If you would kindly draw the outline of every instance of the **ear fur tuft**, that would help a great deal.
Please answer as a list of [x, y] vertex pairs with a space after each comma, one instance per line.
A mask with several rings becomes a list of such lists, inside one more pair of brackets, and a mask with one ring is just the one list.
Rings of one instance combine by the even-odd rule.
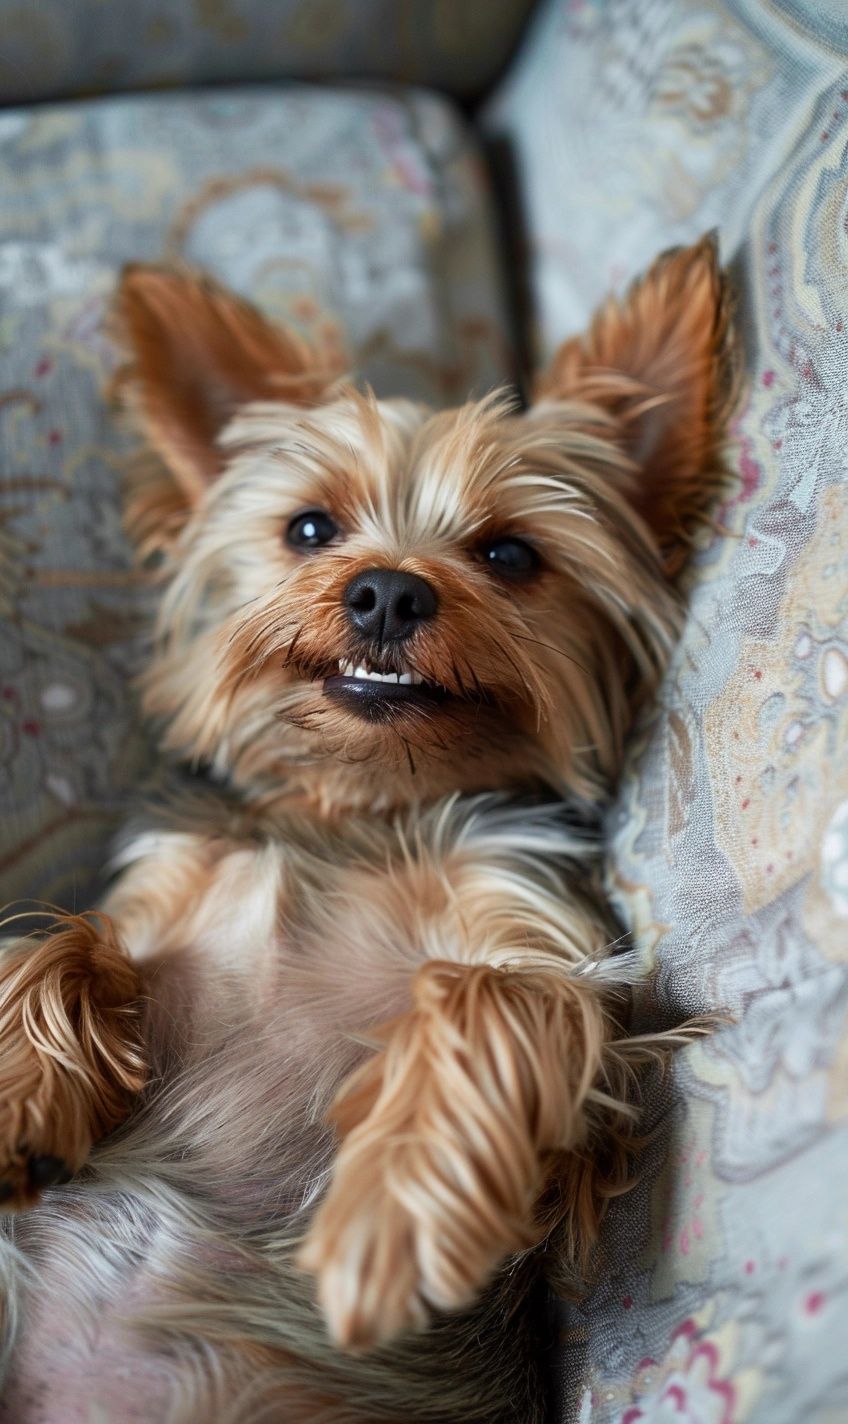
[[673, 575], [685, 559], [692, 528], [704, 520], [710, 503], [727, 479], [720, 458], [727, 422], [737, 396], [738, 378], [731, 301], [726, 277], [719, 264], [716, 236], [710, 232], [693, 246], [663, 253], [622, 298], [611, 297], [599, 308], [586, 332], [563, 343], [537, 385], [536, 400], [577, 401], [601, 407], [618, 425], [621, 444], [634, 463], [634, 479], [627, 492], [636, 510], [652, 529], [664, 554], [667, 570]]
[[218, 436], [239, 407], [256, 400], [312, 406], [342, 374], [341, 366], [327, 367], [296, 332], [272, 324], [255, 308], [202, 273], [141, 264], [124, 269], [113, 308], [113, 330], [129, 358], [115, 378], [115, 392], [128, 407], [171, 477], [139, 474], [130, 497], [128, 525], [148, 548], [157, 543], [156, 520], [161, 521], [161, 543], [165, 543], [222, 467]]

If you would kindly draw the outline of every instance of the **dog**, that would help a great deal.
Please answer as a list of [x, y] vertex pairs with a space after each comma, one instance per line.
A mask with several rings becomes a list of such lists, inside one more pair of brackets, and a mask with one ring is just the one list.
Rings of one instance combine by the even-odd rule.
[[302, 340], [202, 275], [139, 265], [124, 271], [114, 313], [126, 360], [116, 385], [147, 446], [127, 492], [127, 530], [162, 592], [140, 699], [173, 762], [199, 768], [116, 852], [113, 882], [100, 911], [66, 916], [8, 950], [0, 963], [0, 1170], [6, 1414], [18, 1424], [87, 1422], [357, 1424], [375, 1420], [530, 1424], [544, 1415], [532, 1300], [543, 1241], [571, 1282], [587, 1281], [604, 1206], [631, 1174], [639, 1068], [687, 1037], [628, 1031], [634, 956], [609, 952], [620, 933], [603, 897], [595, 822], [615, 783], [629, 726], [655, 695], [681, 627], [677, 574], [724, 481], [723, 444], [735, 386], [730, 298], [712, 237], [666, 254], [557, 352], [526, 409], [503, 390], [448, 412], [376, 397], [322, 364]]

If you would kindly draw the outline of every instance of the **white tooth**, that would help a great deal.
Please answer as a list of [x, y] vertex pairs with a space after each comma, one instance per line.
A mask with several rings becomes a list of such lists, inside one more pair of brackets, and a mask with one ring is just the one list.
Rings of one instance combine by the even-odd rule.
[[339, 659], [338, 663], [339, 671], [340, 673], [344, 674], [346, 665], [342, 659]]
[[399, 681], [398, 674], [393, 672], [384, 675], [382, 680], [389, 683], [396, 683]]
[[398, 682], [401, 684], [411, 685], [414, 680], [414, 674], [411, 672], [406, 672], [399, 675]]
[[346, 675], [352, 677], [354, 676], [354, 664], [351, 660], [346, 665]]
[[414, 685], [418, 685], [422, 684], [424, 680], [421, 674], [414, 672], [412, 674], [412, 681]]
[[363, 679], [367, 679], [370, 675], [363, 666], [357, 666], [352, 675], [356, 678]]

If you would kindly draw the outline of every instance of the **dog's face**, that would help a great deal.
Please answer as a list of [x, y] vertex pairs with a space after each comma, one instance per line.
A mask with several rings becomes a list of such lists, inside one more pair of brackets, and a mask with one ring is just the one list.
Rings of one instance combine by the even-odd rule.
[[[209, 283], [138, 268], [124, 278], [119, 311], [134, 360], [125, 378], [143, 422], [167, 469], [137, 480], [129, 514], [144, 547], [165, 547], [170, 581], [163, 603], [156, 655], [145, 685], [147, 707], [166, 722], [166, 743], [244, 784], [270, 793], [293, 779], [324, 801], [379, 805], [463, 789], [546, 783], [593, 798], [614, 773], [633, 703], [657, 684], [675, 631], [675, 604], [665, 576], [686, 526], [707, 501], [718, 436], [716, 407], [727, 325], [711, 246], [703, 245], [656, 268], [630, 298], [631, 316], [664, 324], [655, 354], [669, 390], [601, 350], [612, 320], [626, 326], [622, 307], [608, 308], [585, 341], [561, 349], [539, 402], [521, 414], [501, 395], [441, 414], [405, 401], [381, 401], [341, 384], [291, 337]], [[688, 336], [693, 286], [704, 306], [699, 352], [667, 350], [677, 305]], [[648, 310], [658, 285], [674, 289], [653, 319]], [[678, 462], [674, 498], [668, 476], [669, 460]]]

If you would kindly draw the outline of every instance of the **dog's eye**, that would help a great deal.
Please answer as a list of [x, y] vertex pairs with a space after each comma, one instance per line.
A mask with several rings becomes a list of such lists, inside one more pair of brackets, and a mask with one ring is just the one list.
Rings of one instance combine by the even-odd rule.
[[293, 548], [300, 551], [314, 549], [325, 545], [332, 541], [339, 533], [338, 527], [330, 515], [321, 510], [310, 510], [297, 515], [289, 523], [286, 536], [288, 544]]
[[539, 566], [539, 557], [535, 550], [523, 540], [512, 537], [504, 537], [490, 542], [483, 546], [481, 553], [486, 566], [494, 573], [509, 578], [517, 579], [528, 576]]

